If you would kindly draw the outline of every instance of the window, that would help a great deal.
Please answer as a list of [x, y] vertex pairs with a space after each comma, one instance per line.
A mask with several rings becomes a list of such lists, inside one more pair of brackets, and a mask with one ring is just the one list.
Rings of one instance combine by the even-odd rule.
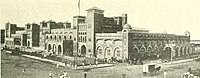
[[85, 42], [87, 41], [86, 38], [87, 39], [85, 35]]
[[88, 52], [91, 52], [91, 49], [88, 49]]
[[47, 27], [47, 23], [43, 23], [42, 26], [43, 27]]
[[91, 38], [88, 38], [89, 43], [91, 40]]
[[117, 56], [120, 56], [120, 52], [121, 51], [117, 50]]
[[85, 42], [85, 38], [84, 36], [82, 41]]
[[101, 54], [102, 54], [102, 49], [98, 49], [98, 53]]
[[27, 25], [27, 29], [30, 29], [30, 25]]
[[70, 36], [70, 39], [72, 39], [72, 36]]
[[59, 36], [59, 40], [61, 40], [61, 36]]
[[110, 49], [107, 50], [107, 55], [110, 55]]
[[64, 36], [65, 41], [66, 40], [66, 36]]
[[50, 36], [50, 39], [52, 39], [52, 36]]
[[82, 42], [82, 35], [80, 38], [80, 42]]

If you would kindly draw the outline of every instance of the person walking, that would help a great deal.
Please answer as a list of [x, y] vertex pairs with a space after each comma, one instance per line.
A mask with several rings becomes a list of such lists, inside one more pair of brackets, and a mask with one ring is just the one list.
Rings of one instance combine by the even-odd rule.
[[167, 76], [167, 72], [168, 71], [164, 70], [164, 78], [168, 77]]
[[57, 62], [56, 66], [57, 70], [59, 68], [59, 64]]
[[84, 72], [84, 78], [87, 78], [87, 72]]
[[123, 73], [121, 78], [126, 78], [126, 75], [124, 74]]
[[192, 73], [192, 69], [189, 67], [187, 71], [188, 72], [191, 74]]
[[52, 78], [52, 72], [50, 70], [49, 74], [49, 78]]
[[22, 70], [23, 74], [25, 74], [25, 69]]

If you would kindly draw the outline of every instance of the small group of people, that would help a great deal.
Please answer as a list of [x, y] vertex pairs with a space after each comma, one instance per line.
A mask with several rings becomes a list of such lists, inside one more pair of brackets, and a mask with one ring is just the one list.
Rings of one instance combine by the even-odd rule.
[[[61, 73], [59, 77], [60, 78], [71, 78], [66, 71], [61, 71]], [[49, 74], [49, 78], [53, 78], [52, 73], [52, 71], [50, 71]]]
[[133, 65], [131, 64], [137, 65], [138, 64], [143, 65], [142, 59], [133, 58], [132, 60], [128, 60], [129, 65]]
[[200, 78], [199, 76], [195, 76], [195, 75], [190, 67], [189, 67], [187, 71], [188, 72], [184, 72], [186, 73], [181, 74], [181, 78]]
[[71, 78], [66, 71], [61, 71], [60, 78]]

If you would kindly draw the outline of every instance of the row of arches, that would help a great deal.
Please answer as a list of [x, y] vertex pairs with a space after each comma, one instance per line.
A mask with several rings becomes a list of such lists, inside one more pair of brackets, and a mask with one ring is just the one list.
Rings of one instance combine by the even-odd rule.
[[[153, 55], [151, 54], [156, 55], [160, 55], [162, 57], [167, 57], [165, 58], [173, 57], [177, 58], [178, 57], [186, 56], [192, 54], [193, 50], [193, 48], [188, 46], [176, 46], [176, 48], [168, 47], [162, 47], [164, 46], [157, 47], [159, 46], [150, 47], [150, 46], [146, 48], [146, 47], [143, 46], [139, 48], [136, 46], [134, 46], [131, 51], [128, 55], [129, 55], [129, 58], [141, 57], [145, 56], [144, 55], [151, 55], [149, 54]], [[141, 54], [142, 54], [143, 52], [143, 56], [137, 56]], [[171, 53], [172, 52], [174, 53]]]
[[79, 42], [86, 42], [87, 40], [86, 36], [79, 36]]
[[189, 55], [193, 53], [193, 48], [192, 47], [188, 47], [184, 46], [186, 47], [176, 47], [175, 50], [175, 57], [179, 57]]
[[[52, 35], [50, 36], [46, 36], [46, 39], [54, 40], [52, 39], [59, 40], [63, 39], [66, 40], [67, 38], [67, 36], [55, 36], [57, 35], [53, 36]], [[72, 36], [70, 34], [69, 39], [72, 39]]]
[[102, 44], [122, 44], [122, 40], [118, 39], [103, 39], [105, 40], [98, 39], [96, 42], [96, 43], [101, 45]]
[[62, 54], [62, 50], [61, 45], [56, 46], [55, 44], [48, 44], [47, 52], [48, 50], [48, 52], [52, 52], [54, 54], [62, 55], [61, 52]]
[[109, 59], [113, 57], [121, 58], [122, 54], [122, 49], [119, 47], [112, 48], [108, 46], [104, 48], [101, 46], [99, 46], [96, 48], [97, 58], [105, 58]]

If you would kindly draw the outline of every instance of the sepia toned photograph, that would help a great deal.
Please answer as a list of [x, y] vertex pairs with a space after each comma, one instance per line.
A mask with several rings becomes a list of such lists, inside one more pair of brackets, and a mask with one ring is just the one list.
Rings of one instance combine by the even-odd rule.
[[1, 74], [0, 78], [200, 78], [200, 0], [0, 0], [0, 8], [1, 50]]

